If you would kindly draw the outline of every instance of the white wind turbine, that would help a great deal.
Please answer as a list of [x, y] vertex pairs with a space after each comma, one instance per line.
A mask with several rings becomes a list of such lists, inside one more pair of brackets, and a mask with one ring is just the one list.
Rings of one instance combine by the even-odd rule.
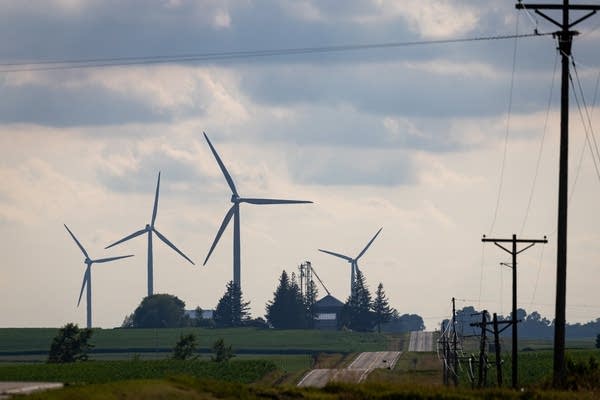
[[241, 268], [240, 245], [240, 203], [247, 203], [257, 205], [288, 204], [311, 203], [313, 201], [295, 200], [269, 199], [259, 198], [246, 198], [240, 197], [233, 181], [230, 175], [212, 144], [204, 132], [204, 136], [224, 176], [232, 192], [231, 201], [233, 204], [226, 214], [214, 240], [204, 262], [205, 265], [213, 251], [225, 229], [232, 218], [234, 219], [233, 236], [233, 281], [241, 290]]
[[106, 247], [107, 249], [141, 235], [147, 233], [148, 237], [148, 248], [147, 252], [148, 256], [147, 266], [148, 296], [153, 295], [153, 258], [152, 235], [154, 232], [158, 237], [158, 238], [192, 264], [195, 265], [194, 262], [183, 253], [162, 234], [155, 228], [155, 222], [157, 215], [160, 181], [160, 173], [159, 171], [157, 183], [151, 223], [146, 225], [144, 228], [129, 235], [117, 241]]
[[68, 227], [64, 224], [65, 227], [77, 245], [85, 256], [84, 262], [87, 267], [85, 272], [77, 306], [80, 304], [84, 289], [87, 287], [86, 297], [87, 307], [87, 328], [92, 328], [92, 308], [91, 301], [92, 292], [91, 269], [92, 264], [97, 263], [103, 263], [125, 258], [132, 257], [133, 255], [118, 256], [98, 259], [90, 259], [88, 253]]
[[358, 261], [365, 253], [380, 233], [382, 229], [381, 227], [360, 253], [354, 258], [338, 253], [327, 250], [319, 249], [319, 251], [332, 255], [336, 257], [341, 258], [347, 261], [351, 264], [351, 278], [350, 282], [351, 294], [352, 292], [353, 285], [355, 281], [356, 273], [359, 270], [358, 265]]

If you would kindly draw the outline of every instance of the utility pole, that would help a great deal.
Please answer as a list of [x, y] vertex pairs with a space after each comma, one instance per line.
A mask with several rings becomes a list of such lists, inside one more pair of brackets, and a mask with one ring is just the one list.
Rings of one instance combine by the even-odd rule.
[[[517, 276], [517, 255], [533, 246], [537, 243], [547, 243], [546, 237], [543, 239], [517, 239], [517, 235], [513, 234], [511, 239], [490, 239], [483, 235], [482, 242], [492, 242], [498, 247], [512, 255], [512, 314], [511, 318], [512, 322], [512, 387], [516, 389], [518, 385], [518, 362], [517, 358], [518, 354], [517, 341]], [[498, 243], [507, 243], [505, 242], [512, 243], [511, 251]], [[520, 250], [517, 250], [517, 243], [527, 243], [528, 245]]]
[[496, 367], [497, 383], [498, 387], [502, 387], [503, 383], [501, 353], [499, 336], [500, 332], [499, 327], [499, 322], [496, 313], [493, 313], [493, 327], [494, 339], [495, 361]]
[[453, 296], [452, 301], [452, 335], [453, 353], [452, 351], [453, 357], [453, 371], [454, 369], [453, 380], [454, 386], [458, 386], [458, 348], [456, 328], [456, 314], [455, 299]]
[[[558, 49], [561, 55], [562, 72], [561, 83], [561, 114], [560, 137], [559, 182], [558, 207], [557, 242], [557, 263], [554, 349], [553, 382], [555, 386], [560, 386], [564, 383], [566, 375], [564, 353], [565, 349], [566, 301], [567, 244], [567, 213], [568, 191], [568, 163], [569, 97], [569, 60], [571, 52], [573, 37], [579, 33], [570, 29], [593, 15], [600, 9], [600, 5], [582, 5], [570, 4], [569, 0], [563, 0], [562, 4], [525, 4], [520, 1], [516, 4], [516, 9], [532, 9], [536, 13], [559, 28], [553, 35], [558, 38]], [[540, 10], [562, 10], [562, 22], [557, 21]], [[581, 11], [589, 12], [571, 23], [570, 19], [570, 10]]]

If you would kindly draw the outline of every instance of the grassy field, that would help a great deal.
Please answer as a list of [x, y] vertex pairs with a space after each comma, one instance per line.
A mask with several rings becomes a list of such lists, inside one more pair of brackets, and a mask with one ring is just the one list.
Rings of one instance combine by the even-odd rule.
[[138, 400], [171, 399], [195, 400], [226, 399], [284, 399], [333, 400], [352, 399], [356, 400], [367, 399], [405, 399], [422, 400], [426, 399], [453, 400], [497, 399], [520, 400], [532, 399], [543, 400], [567, 400], [572, 399], [591, 400], [597, 398], [597, 394], [592, 392], [582, 392], [516, 391], [492, 389], [482, 390], [454, 389], [411, 385], [377, 384], [370, 383], [359, 385], [339, 384], [329, 385], [323, 389], [301, 388], [286, 386], [269, 387], [260, 385], [251, 385], [203, 380], [181, 377], [159, 380], [132, 381], [67, 387], [62, 389], [30, 395], [27, 399], [34, 400], [45, 399], [54, 400], [77, 399], [107, 400], [118, 399]]
[[[232, 345], [234, 350], [259, 353], [264, 352], [270, 353], [311, 352], [325, 351], [346, 353], [351, 352], [384, 350], [390, 345], [388, 337], [374, 333], [362, 333], [342, 331], [298, 330], [281, 330], [246, 328], [223, 329], [184, 328], [180, 329], [95, 329], [91, 342], [94, 346], [94, 352], [116, 350], [137, 353], [168, 351], [172, 349], [181, 334], [194, 333], [198, 339], [199, 348], [208, 350], [218, 338], [223, 338], [228, 345]], [[58, 330], [54, 328], [2, 328], [0, 332], [0, 355], [33, 352], [46, 352]]]

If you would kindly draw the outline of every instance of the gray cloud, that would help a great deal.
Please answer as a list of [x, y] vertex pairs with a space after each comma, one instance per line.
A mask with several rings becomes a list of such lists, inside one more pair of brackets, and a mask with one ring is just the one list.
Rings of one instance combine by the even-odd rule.
[[150, 104], [134, 99], [123, 93], [117, 93], [98, 86], [90, 86], [74, 88], [56, 87], [51, 87], [38, 84], [29, 84], [18, 86], [3, 85], [2, 89], [3, 95], [0, 101], [0, 122], [9, 123], [33, 123], [42, 125], [57, 126], [96, 125], [115, 124], [131, 122], [155, 122], [168, 120], [170, 116], [153, 109]]

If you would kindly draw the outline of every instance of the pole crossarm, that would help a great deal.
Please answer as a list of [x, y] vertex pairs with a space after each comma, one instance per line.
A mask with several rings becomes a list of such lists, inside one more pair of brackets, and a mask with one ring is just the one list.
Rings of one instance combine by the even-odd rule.
[[491, 242], [506, 243], [504, 242], [512, 243], [513, 241], [517, 243], [546, 243], [548, 242], [546, 236], [544, 236], [544, 239], [516, 239], [508, 238], [504, 239], [488, 238], [484, 235], [483, 234], [482, 241], [483, 242]]
[[[531, 9], [536, 10], [540, 9], [555, 10], [563, 10], [565, 5], [559, 4], [537, 3], [524, 3], [518, 2], [515, 6], [516, 9]], [[570, 4], [567, 9], [574, 10], [595, 11], [600, 10], [600, 5], [576, 4]]]
[[[557, 21], [539, 10], [564, 10], [564, 5], [552, 4], [525, 4], [520, 2], [515, 5], [516, 9], [532, 9], [537, 14], [560, 28], [564, 28], [564, 24]], [[566, 27], [570, 28], [576, 25], [594, 15], [600, 9], [600, 5], [584, 5], [580, 4], [578, 5], [569, 5], [567, 9], [571, 10], [590, 11], [589, 13], [570, 23]]]

